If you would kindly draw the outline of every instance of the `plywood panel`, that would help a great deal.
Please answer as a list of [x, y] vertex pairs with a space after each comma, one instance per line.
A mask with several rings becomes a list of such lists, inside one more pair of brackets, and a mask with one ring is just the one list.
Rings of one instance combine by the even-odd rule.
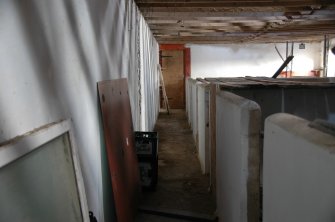
[[162, 69], [168, 98], [171, 109], [181, 109], [185, 108], [185, 101], [184, 78], [184, 50], [170, 50], [168, 51], [162, 51]]
[[121, 79], [117, 80], [103, 81], [98, 83], [100, 103], [103, 119], [103, 125], [109, 165], [111, 176], [117, 220], [119, 222], [130, 222], [134, 221], [135, 215], [135, 211], [137, 208], [137, 201], [139, 190], [139, 169], [134, 147], [134, 137], [131, 111], [128, 93], [128, 85], [126, 79]]

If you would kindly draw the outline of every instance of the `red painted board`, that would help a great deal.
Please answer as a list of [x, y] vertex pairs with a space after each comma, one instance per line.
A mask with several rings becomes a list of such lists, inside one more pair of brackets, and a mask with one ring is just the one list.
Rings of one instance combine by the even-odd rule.
[[99, 82], [98, 85], [99, 96], [103, 122], [104, 134], [110, 171], [112, 180], [112, 184], [117, 220], [119, 222], [133, 222], [134, 220], [137, 207], [137, 202], [140, 189], [139, 168], [134, 144], [134, 134], [132, 120], [131, 110], [128, 92], [128, 85], [126, 79], [119, 79], [117, 80], [112, 80]]
[[185, 45], [183, 44], [160, 44], [159, 46], [160, 50], [183, 50], [185, 49]]

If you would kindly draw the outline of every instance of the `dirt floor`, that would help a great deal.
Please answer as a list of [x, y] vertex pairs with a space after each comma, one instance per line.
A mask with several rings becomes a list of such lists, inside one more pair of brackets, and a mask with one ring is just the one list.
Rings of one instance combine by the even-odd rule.
[[[214, 215], [215, 209], [215, 201], [213, 196], [209, 191], [209, 176], [201, 174], [200, 164], [197, 156], [195, 143], [193, 139], [192, 132], [187, 121], [185, 110], [172, 110], [169, 115], [166, 113], [160, 113], [157, 123], [156, 128], [159, 137], [158, 148], [159, 161], [158, 162], [158, 183], [155, 191], [151, 192], [143, 192], [140, 206], [151, 207], [155, 208], [177, 210], [191, 213], [209, 215]], [[160, 217], [149, 215], [139, 214], [140, 221], [184, 221], [182, 220], [166, 220]]]

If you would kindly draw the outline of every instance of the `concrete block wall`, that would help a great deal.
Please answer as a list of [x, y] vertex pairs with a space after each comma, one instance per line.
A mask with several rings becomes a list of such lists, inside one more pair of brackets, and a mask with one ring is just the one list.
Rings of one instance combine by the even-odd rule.
[[295, 222], [299, 221], [310, 222], [333, 222], [335, 219], [335, 150], [335, 137], [310, 127], [308, 121], [292, 115], [286, 114], [276, 114], [267, 118], [265, 122], [264, 155], [264, 170], [263, 199], [263, 222]]
[[209, 84], [199, 83], [197, 86], [198, 98], [197, 110], [198, 112], [197, 118], [198, 126], [197, 132], [198, 130], [198, 156], [201, 166], [202, 173], [206, 174], [209, 173], [210, 165], [210, 161], [209, 138]]
[[216, 186], [217, 210], [219, 221], [240, 222], [254, 222], [259, 221], [260, 211], [260, 140], [259, 136], [261, 125], [261, 116], [260, 107], [254, 102], [231, 93], [223, 91], [219, 91], [216, 96]]

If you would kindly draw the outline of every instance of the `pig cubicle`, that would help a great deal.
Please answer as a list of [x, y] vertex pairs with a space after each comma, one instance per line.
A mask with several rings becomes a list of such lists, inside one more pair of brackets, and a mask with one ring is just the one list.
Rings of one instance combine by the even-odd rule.
[[334, 133], [329, 133], [312, 128], [309, 121], [300, 118], [289, 114], [274, 114], [266, 119], [265, 124], [263, 180], [263, 221], [279, 222], [283, 221], [288, 222], [304, 221], [305, 222], [333, 222], [335, 219], [334, 203], [335, 203], [335, 138], [335, 127], [330, 130]]
[[[189, 106], [188, 114], [192, 112], [190, 120], [192, 127], [197, 115], [197, 127], [193, 127], [194, 134], [198, 135], [199, 159], [205, 162], [201, 164], [206, 165], [206, 153], [208, 158], [213, 151], [209, 150], [216, 146], [216, 155], [208, 160], [209, 168], [215, 165], [215, 170], [211, 172], [211, 178], [216, 176], [216, 182], [213, 186], [217, 196], [218, 214], [220, 221], [258, 221], [261, 216], [261, 197], [262, 143], [264, 119], [273, 113], [286, 112], [311, 120], [316, 118], [331, 119], [335, 110], [335, 102], [334, 98], [335, 92], [331, 79], [324, 79], [316, 81], [309, 79], [302, 79], [289, 81], [281, 80], [230, 78], [216, 80], [210, 79], [209, 82], [216, 85], [214, 92], [216, 96], [215, 106], [205, 103], [206, 116], [203, 115], [199, 102], [203, 96], [202, 89], [206, 89], [208, 100], [209, 89], [208, 84], [193, 80], [188, 80], [188, 86], [193, 89], [191, 93], [194, 101], [188, 101], [197, 105]], [[215, 144], [205, 143], [205, 147], [201, 148], [199, 141], [203, 136], [206, 142], [211, 135], [200, 133], [202, 127], [199, 123], [210, 119], [208, 115], [210, 107], [215, 108], [215, 128], [207, 130], [216, 135]], [[208, 126], [214, 125], [210, 120]], [[200, 152], [201, 149], [206, 152]]]

